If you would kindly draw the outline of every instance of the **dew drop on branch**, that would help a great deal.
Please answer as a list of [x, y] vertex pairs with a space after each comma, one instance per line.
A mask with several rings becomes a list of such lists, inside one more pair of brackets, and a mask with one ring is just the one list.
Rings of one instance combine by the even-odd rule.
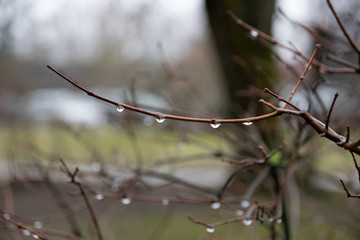
[[166, 206], [169, 205], [169, 200], [168, 199], [164, 199], [161, 201], [162, 205]]
[[159, 113], [157, 113], [157, 116], [155, 118], [158, 123], [163, 123], [165, 120], [165, 118], [163, 114]]
[[277, 219], [276, 222], [280, 224], [282, 221], [282, 219]]
[[96, 194], [95, 198], [100, 201], [101, 200], [103, 200], [104, 196], [102, 194], [98, 193], [99, 194]]
[[251, 30], [250, 32], [250, 36], [254, 38], [257, 38], [259, 36], [259, 32], [255, 30]]
[[121, 203], [125, 205], [129, 205], [131, 202], [132, 201], [131, 198], [126, 197], [121, 199]]
[[216, 120], [212, 120], [210, 124], [211, 127], [215, 129], [219, 127], [220, 127], [221, 123], [217, 122]]
[[215, 229], [210, 227], [206, 229], [207, 232], [212, 233], [216, 230]]
[[211, 208], [214, 209], [219, 209], [221, 207], [221, 203], [219, 202], [214, 202], [211, 204]]
[[243, 125], [249, 126], [253, 124], [253, 122], [244, 122]]
[[242, 202], [241, 200], [240, 206], [243, 208], [248, 208], [250, 205], [249, 201], [245, 200], [243, 200]]
[[236, 215], [238, 216], [242, 216], [244, 213], [244, 211], [240, 209], [236, 210]]
[[3, 216], [4, 219], [8, 221], [9, 220], [11, 219], [10, 215], [8, 213], [4, 213]]
[[34, 223], [34, 227], [37, 229], [41, 229], [43, 226], [42, 222], [40, 221], [35, 221]]
[[36, 234], [32, 234], [32, 237], [35, 239], [39, 239], [39, 236]]
[[125, 108], [121, 105], [117, 105], [116, 108], [118, 112], [123, 112]]
[[242, 221], [244, 225], [248, 226], [252, 224], [253, 220], [249, 219], [245, 219], [247, 218], [243, 219], [243, 221]]
[[30, 236], [31, 234], [31, 233], [28, 229], [24, 229], [22, 232], [24, 236]]

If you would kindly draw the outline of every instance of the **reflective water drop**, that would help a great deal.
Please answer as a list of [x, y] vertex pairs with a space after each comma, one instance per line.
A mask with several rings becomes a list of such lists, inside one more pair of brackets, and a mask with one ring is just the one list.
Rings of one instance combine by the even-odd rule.
[[253, 220], [249, 219], [245, 219], [247, 218], [243, 219], [243, 221], [242, 221], [244, 225], [248, 226], [252, 224]]
[[167, 199], [163, 199], [161, 203], [163, 203], [161, 204], [165, 206], [169, 205], [169, 200]]
[[221, 203], [219, 202], [214, 202], [211, 204], [211, 208], [214, 209], [219, 209], [221, 207]]
[[250, 33], [251, 37], [254, 37], [255, 38], [259, 36], [259, 32], [255, 30], [251, 30]]
[[132, 198], [129, 198], [125, 197], [127, 198], [122, 198], [121, 201], [122, 204], [126, 205], [130, 204], [132, 200], [130, 199]]
[[34, 234], [32, 234], [32, 236], [34, 239], [38, 239], [40, 237], [38, 235]]
[[206, 229], [207, 232], [212, 233], [216, 230], [215, 229], [210, 227]]
[[41, 221], [35, 221], [34, 223], [34, 227], [37, 229], [41, 229], [43, 225]]
[[99, 193], [100, 194], [96, 194], [95, 198], [98, 200], [103, 200], [104, 196], [103, 195]]
[[157, 116], [155, 118], [158, 123], [163, 123], [165, 120], [165, 118], [163, 114], [159, 113], [157, 113]]
[[239, 209], [236, 211], [236, 215], [238, 216], [242, 216], [244, 213], [244, 211]]
[[242, 202], [241, 200], [240, 206], [243, 208], [248, 208], [250, 205], [249, 201], [245, 200], [243, 200]]
[[271, 216], [269, 219], [269, 222], [273, 222], [274, 220]]
[[3, 216], [4, 219], [8, 221], [9, 220], [11, 219], [10, 215], [8, 213], [4, 213]]
[[253, 124], [253, 122], [245, 122], [242, 124], [248, 126]]
[[282, 219], [277, 219], [276, 222], [280, 224], [282, 221]]
[[29, 230], [25, 229], [22, 231], [24, 236], [30, 236], [31, 234], [31, 232]]
[[125, 108], [121, 105], [118, 105], [116, 108], [118, 112], [123, 112]]
[[212, 120], [210, 124], [211, 127], [215, 129], [219, 127], [219, 126], [222, 124], [216, 121], [217, 120]]

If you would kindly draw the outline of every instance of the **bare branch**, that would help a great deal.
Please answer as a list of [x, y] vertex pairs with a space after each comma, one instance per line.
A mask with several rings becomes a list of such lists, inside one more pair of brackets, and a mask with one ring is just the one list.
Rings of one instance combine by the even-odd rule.
[[347, 39], [354, 50], [358, 53], [358, 54], [360, 58], [360, 49], [355, 43], [348, 32], [347, 31], [341, 20], [336, 11], [333, 5], [330, 0], [327, 0], [327, 2], [332, 12], [340, 27], [343, 33]]

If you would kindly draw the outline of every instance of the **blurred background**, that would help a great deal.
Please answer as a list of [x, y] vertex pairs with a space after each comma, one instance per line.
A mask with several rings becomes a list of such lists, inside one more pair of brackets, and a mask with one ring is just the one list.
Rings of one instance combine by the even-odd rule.
[[[114, 165], [123, 175], [124, 165], [135, 170], [171, 160], [175, 157], [194, 160], [167, 165], [159, 170], [187, 180], [203, 189], [220, 189], [234, 167], [220, 161], [222, 157], [255, 157], [259, 155], [257, 146], [262, 145], [268, 153], [292, 137], [286, 124], [297, 126], [292, 120], [281, 121], [273, 120], [244, 129], [244, 126], [221, 126], [220, 132], [204, 124], [170, 121], [159, 124], [151, 117], [126, 111], [118, 113], [115, 108], [91, 98], [66, 82], [45, 66], [49, 65], [61, 69], [86, 88], [110, 99], [153, 111], [187, 116], [213, 118], [247, 117], [270, 111], [256, 102], [261, 98], [269, 98], [261, 91], [266, 87], [287, 96], [304, 69], [306, 61], [278, 46], [271, 46], [258, 39], [258, 35], [239, 26], [225, 12], [229, 9], [246, 22], [310, 57], [316, 41], [323, 43], [322, 54], [330, 54], [357, 63], [357, 56], [344, 38], [325, 1], [296, 0], [246, 1], [187, 0], [179, 1], [113, 0], [93, 1], [0, 0], [0, 165], [1, 192], [0, 207], [29, 218], [44, 221], [54, 215], [50, 200], [42, 210], [38, 205], [38, 196], [18, 182], [22, 177], [41, 185], [42, 180], [36, 166], [44, 166], [48, 169], [58, 168], [60, 157], [87, 171], [97, 173], [105, 164]], [[299, 151], [305, 166], [291, 183], [296, 185], [291, 201], [291, 230], [294, 237], [320, 239], [349, 239], [359, 233], [354, 223], [358, 220], [354, 207], [357, 201], [348, 201], [338, 182], [339, 177], [346, 179], [354, 190], [359, 190], [351, 157], [340, 149], [333, 149], [333, 143], [321, 142], [317, 139], [304, 142], [305, 147]], [[163, 211], [161, 206], [138, 202], [129, 207], [101, 204], [98, 209], [104, 209], [99, 219], [113, 219], [104, 223], [105, 229], [111, 229], [106, 239], [118, 239], [118, 233], [122, 231], [126, 239], [193, 239], [230, 239], [235, 236], [259, 239], [268, 237], [263, 227], [253, 226], [245, 231], [236, 224], [210, 235], [201, 227], [187, 220], [185, 212], [197, 214], [210, 221], [228, 218], [230, 213], [215, 213], [206, 206], [179, 206]], [[359, 76], [354, 74], [323, 75], [311, 70], [303, 88], [295, 96], [293, 102], [302, 108], [310, 108], [323, 122], [336, 90], [340, 94], [333, 122], [344, 135], [346, 125], [351, 125], [355, 136], [360, 109], [357, 97]], [[336, 8], [355, 40], [359, 42], [359, 1], [349, 1], [344, 4], [334, 1]], [[258, 172], [254, 172], [241, 178], [238, 195]], [[13, 189], [14, 204], [6, 203], [7, 196], [4, 189]], [[66, 228], [54, 217], [46, 227]], [[52, 177], [66, 189], [64, 176], [55, 173]], [[175, 189], [164, 189], [158, 195], [174, 194]], [[260, 199], [267, 198], [263, 187], [259, 192]], [[144, 232], [138, 236], [133, 232], [144, 227]], [[279, 233], [279, 237], [288, 237], [290, 233]], [[174, 219], [171, 224], [165, 224], [170, 218]], [[286, 132], [280, 136], [274, 137], [278, 132]], [[10, 235], [15, 239], [23, 239], [19, 236]], [[306, 133], [304, 139], [314, 136]], [[182, 228], [190, 229], [185, 235]], [[91, 228], [89, 223], [81, 228]], [[325, 61], [330, 66], [339, 66]], [[87, 219], [82, 212], [81, 219]]]

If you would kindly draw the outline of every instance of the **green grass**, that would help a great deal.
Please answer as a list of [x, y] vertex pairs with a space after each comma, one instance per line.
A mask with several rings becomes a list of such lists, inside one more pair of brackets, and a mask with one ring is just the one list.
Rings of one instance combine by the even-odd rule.
[[194, 133], [187, 136], [189, 140], [187, 143], [181, 142], [177, 133], [170, 130], [153, 127], [136, 126], [135, 133], [130, 134], [125, 129], [108, 126], [100, 129], [85, 129], [79, 128], [71, 129], [57, 125], [33, 125], [29, 126], [16, 126], [10, 127], [0, 126], [0, 157], [5, 160], [10, 156], [17, 160], [23, 159], [46, 161], [50, 158], [59, 157], [76, 162], [97, 161], [101, 160], [110, 163], [121, 163], [132, 165], [141, 160], [146, 164], [150, 164], [160, 160], [165, 160], [170, 157], [180, 158], [186, 156], [204, 154], [209, 154], [208, 160], [213, 160], [209, 153], [209, 148], [212, 151], [229, 151], [230, 148], [216, 136], [206, 133]]

